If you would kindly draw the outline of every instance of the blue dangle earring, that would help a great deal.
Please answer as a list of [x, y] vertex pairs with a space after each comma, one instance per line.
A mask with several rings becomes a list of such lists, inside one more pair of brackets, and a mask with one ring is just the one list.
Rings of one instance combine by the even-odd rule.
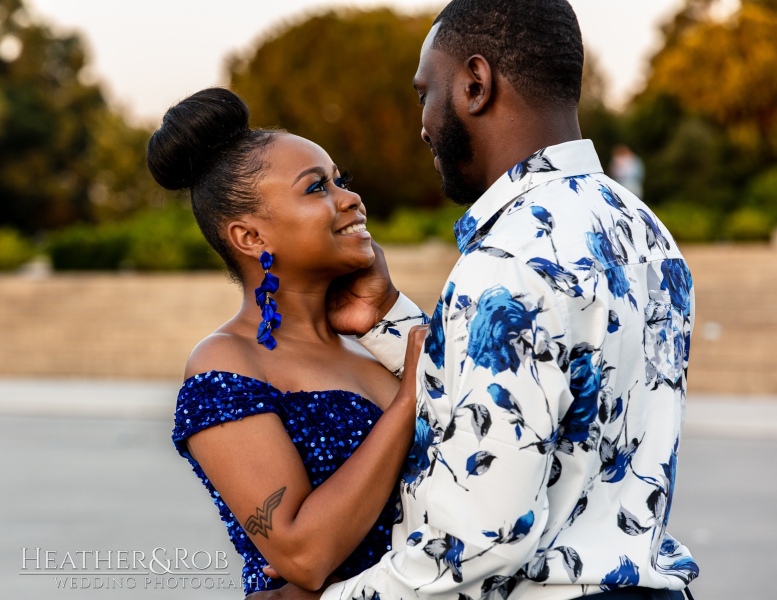
[[264, 345], [268, 350], [272, 350], [278, 345], [271, 333], [280, 327], [281, 323], [281, 316], [277, 311], [277, 303], [270, 295], [278, 291], [279, 285], [279, 281], [278, 277], [268, 271], [273, 263], [273, 255], [265, 251], [261, 255], [259, 259], [261, 265], [264, 270], [265, 276], [260, 286], [255, 289], [255, 296], [257, 304], [262, 310], [262, 321], [258, 329], [257, 336], [257, 343]]

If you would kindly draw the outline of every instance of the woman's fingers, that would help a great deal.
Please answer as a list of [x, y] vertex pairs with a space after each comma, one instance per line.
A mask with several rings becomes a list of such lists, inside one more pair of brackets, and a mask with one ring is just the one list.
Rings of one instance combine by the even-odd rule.
[[419, 325], [411, 328], [408, 334], [408, 341], [406, 351], [404, 369], [405, 379], [411, 379], [407, 382], [414, 385], [415, 375], [420, 354], [423, 349], [424, 342], [429, 326], [427, 325]]
[[273, 579], [280, 578], [281, 576], [272, 566], [268, 565], [262, 569], [263, 573], [268, 577]]

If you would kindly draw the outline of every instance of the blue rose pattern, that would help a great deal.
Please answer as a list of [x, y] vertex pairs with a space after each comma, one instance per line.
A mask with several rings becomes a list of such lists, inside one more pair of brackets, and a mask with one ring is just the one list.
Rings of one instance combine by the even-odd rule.
[[513, 297], [507, 289], [501, 286], [495, 286], [484, 293], [478, 302], [477, 311], [469, 325], [469, 339], [468, 356], [479, 366], [491, 369], [493, 375], [508, 369], [516, 372], [529, 353], [537, 311], [529, 308]]
[[[665, 228], [643, 203], [593, 168], [587, 171], [557, 147], [541, 150], [512, 168], [500, 182], [501, 197], [489, 190], [487, 210], [476, 203], [456, 225], [455, 232], [463, 256], [452, 273], [433, 314], [419, 370], [420, 391], [415, 440], [400, 483], [405, 520], [396, 526], [394, 541], [429, 569], [412, 586], [380, 589], [384, 597], [422, 597], [427, 588], [439, 597], [464, 598], [506, 597], [524, 579], [551, 584], [586, 585], [605, 591], [631, 585], [677, 589], [693, 580], [700, 570], [686, 549], [666, 532], [672, 503], [680, 441], [677, 404], [684, 401], [693, 315], [693, 283], [688, 267]], [[540, 484], [518, 482], [533, 501], [517, 500], [514, 490], [503, 497], [499, 482], [517, 452], [531, 456], [531, 464], [546, 465]], [[438, 527], [440, 507], [426, 505], [426, 495], [440, 492], [469, 506], [457, 519], [482, 525], [475, 533], [456, 523], [450, 532]], [[486, 561], [525, 546], [523, 558], [510, 569], [495, 566], [484, 580], [472, 579], [473, 561]], [[647, 435], [658, 420], [672, 435]], [[379, 333], [388, 344], [396, 336], [386, 326]], [[443, 516], [462, 510], [451, 504], [442, 509]], [[545, 515], [541, 498], [550, 498], [550, 516]], [[565, 514], [553, 514], [556, 502], [567, 507]], [[367, 585], [348, 597], [358, 598]]]

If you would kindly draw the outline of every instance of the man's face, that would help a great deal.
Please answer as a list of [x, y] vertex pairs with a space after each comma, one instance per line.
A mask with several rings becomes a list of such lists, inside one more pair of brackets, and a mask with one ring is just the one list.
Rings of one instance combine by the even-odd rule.
[[444, 52], [433, 48], [434, 38], [440, 25], [436, 24], [430, 31], [422, 47], [419, 66], [414, 79], [414, 84], [423, 108], [422, 121], [422, 137], [429, 146], [434, 156], [435, 168], [441, 176], [443, 193], [458, 205], [469, 205], [476, 201], [483, 191], [472, 186], [467, 175], [473, 160], [472, 140], [463, 120], [457, 115], [452, 96], [455, 77], [456, 60]]

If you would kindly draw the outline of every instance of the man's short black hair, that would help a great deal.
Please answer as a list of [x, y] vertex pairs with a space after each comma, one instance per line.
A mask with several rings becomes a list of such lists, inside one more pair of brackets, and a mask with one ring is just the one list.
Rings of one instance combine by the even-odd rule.
[[576, 15], [567, 0], [452, 0], [435, 19], [434, 23], [441, 23], [433, 47], [462, 60], [477, 53], [483, 55], [494, 68], [511, 82], [516, 90], [529, 102], [559, 105], [573, 105], [579, 102], [581, 88], [584, 56], [582, 38]]

